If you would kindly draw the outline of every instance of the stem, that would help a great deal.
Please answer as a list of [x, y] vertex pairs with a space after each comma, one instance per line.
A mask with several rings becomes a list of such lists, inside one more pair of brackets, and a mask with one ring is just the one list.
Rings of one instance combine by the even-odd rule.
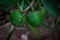
[[38, 1], [40, 0], [36, 1], [38, 2], [39, 8], [42, 8], [41, 3]]
[[34, 2], [34, 0], [32, 0], [31, 4], [24, 10], [21, 10], [21, 8], [19, 2], [17, 2], [19, 9], [23, 12], [24, 12], [28, 11], [33, 4]]
[[11, 40], [10, 39], [13, 34], [15, 30], [15, 26], [13, 29], [9, 34], [7, 40]]
[[18, 7], [21, 12], [23, 12], [23, 10], [24, 0], [23, 1], [21, 5], [20, 6], [19, 1], [17, 1]]
[[29, 30], [35, 34], [37, 40], [41, 40], [40, 33], [40, 32], [37, 27], [32, 26], [28, 23], [27, 23]]
[[[31, 5], [31, 8], [33, 12], [34, 10], [33, 5]], [[27, 0], [26, 0], [29, 4], [31, 3]], [[33, 2], [33, 4], [34, 4], [34, 3]]]
[[35, 0], [32, 0], [31, 4], [23, 11], [25, 12], [33, 5], [34, 1]]

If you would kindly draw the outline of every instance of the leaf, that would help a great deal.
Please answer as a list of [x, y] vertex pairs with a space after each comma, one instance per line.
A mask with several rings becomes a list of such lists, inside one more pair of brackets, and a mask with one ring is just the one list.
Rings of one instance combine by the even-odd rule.
[[2, 5], [4, 10], [6, 11], [14, 5], [16, 5], [16, 4], [18, 0], [0, 0], [0, 4]]
[[48, 11], [50, 14], [54, 16], [54, 17], [58, 15], [57, 7], [55, 5], [57, 4], [53, 4], [55, 3], [51, 0], [41, 0], [41, 1], [44, 6]]

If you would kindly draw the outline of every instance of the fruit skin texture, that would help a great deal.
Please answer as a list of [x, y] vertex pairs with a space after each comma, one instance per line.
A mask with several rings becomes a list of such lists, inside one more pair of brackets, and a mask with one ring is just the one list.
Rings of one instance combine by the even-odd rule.
[[32, 11], [34, 12], [30, 12], [28, 18], [29, 21], [32, 26], [39, 26], [41, 23], [42, 25], [43, 19], [41, 15], [40, 15], [38, 11]]
[[26, 22], [25, 15], [17, 9], [15, 10], [12, 12], [11, 11], [11, 15], [9, 19], [9, 20], [11, 23], [12, 24], [15, 26], [18, 25], [16, 26], [21, 26], [22, 25]]

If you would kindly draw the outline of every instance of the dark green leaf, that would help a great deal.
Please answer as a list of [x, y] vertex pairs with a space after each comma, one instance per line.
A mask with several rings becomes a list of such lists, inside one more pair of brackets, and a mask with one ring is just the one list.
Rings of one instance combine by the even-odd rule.
[[2, 5], [4, 10], [7, 10], [14, 5], [16, 5], [16, 4], [18, 0], [0, 0], [0, 4]]
[[44, 6], [48, 11], [51, 15], [56, 16], [58, 15], [57, 7], [55, 5], [57, 4], [53, 4], [55, 3], [51, 0], [41, 0], [41, 1]]

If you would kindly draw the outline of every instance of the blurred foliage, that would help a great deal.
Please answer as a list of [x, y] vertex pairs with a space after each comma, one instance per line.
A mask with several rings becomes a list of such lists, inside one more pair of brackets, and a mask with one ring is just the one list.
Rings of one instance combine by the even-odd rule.
[[[21, 9], [17, 11], [13, 11], [11, 12], [12, 15], [10, 16], [10, 19], [8, 17], [9, 20], [13, 25], [16, 26], [18, 22], [18, 25], [21, 25], [22, 24], [22, 25], [25, 23], [26, 23], [25, 21], [25, 15], [27, 20], [27, 25], [28, 25], [28, 27], [32, 32], [35, 33], [36, 36], [36, 38], [39, 38], [39, 32], [38, 29], [36, 27], [38, 26], [40, 26], [41, 22], [43, 26], [44, 20], [43, 19], [45, 18], [45, 16], [51, 16], [51, 18], [58, 17], [59, 16], [58, 8], [57, 9], [58, 1], [57, 0], [34, 0], [34, 3], [32, 5], [30, 5], [33, 0], [0, 0], [0, 5], [2, 5], [4, 11], [7, 11], [12, 8], [11, 7], [16, 6], [18, 8], [14, 10]], [[58, 26], [60, 26], [60, 20], [58, 22], [56, 20]], [[25, 9], [29, 8], [27, 11], [24, 12]], [[45, 25], [46, 27], [45, 28], [49, 28], [49, 26]], [[39, 11], [39, 15], [38, 12], [35, 11]], [[29, 25], [28, 24], [31, 24], [32, 26]], [[12, 9], [13, 10], [13, 8]], [[29, 14], [29, 13], [31, 13]], [[27, 15], [29, 15], [27, 16]], [[22, 16], [24, 16], [22, 17]], [[33, 26], [33, 25], [35, 25]], [[36, 25], [38, 25], [36, 26]], [[30, 7], [30, 8], [29, 7]], [[23, 12], [23, 13], [22, 12]], [[24, 14], [24, 15], [23, 15]], [[51, 16], [52, 15], [52, 16]], [[48, 18], [48, 17], [47, 18]], [[55, 24], [56, 24], [56, 23]], [[36, 27], [35, 26], [36, 26]]]
[[2, 5], [4, 11], [5, 10], [6, 11], [14, 5], [16, 5], [16, 4], [18, 0], [0, 0], [0, 5]]
[[[49, 13], [55, 17], [58, 16], [58, 11], [57, 6], [56, 8], [57, 2], [55, 5], [54, 0], [41, 0], [41, 1], [44, 6], [48, 11]], [[55, 1], [56, 3], [56, 0]]]

